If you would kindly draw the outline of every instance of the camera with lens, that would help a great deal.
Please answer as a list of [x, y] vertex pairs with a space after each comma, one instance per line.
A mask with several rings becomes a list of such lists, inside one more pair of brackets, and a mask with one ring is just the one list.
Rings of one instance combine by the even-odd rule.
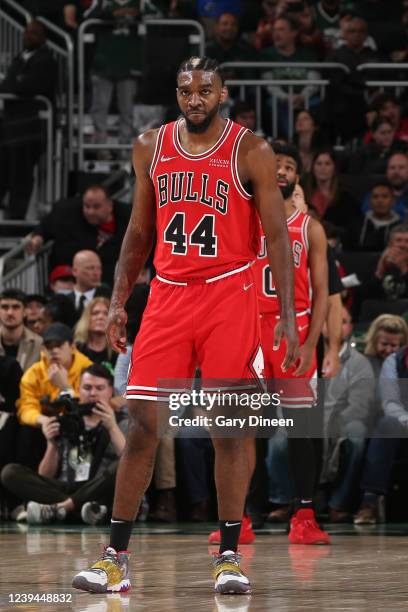
[[78, 444], [85, 433], [85, 423], [82, 417], [92, 415], [92, 410], [96, 405], [93, 403], [79, 403], [78, 398], [73, 398], [69, 395], [60, 394], [58, 398], [52, 402], [46, 401], [43, 402], [43, 413], [47, 416], [56, 416], [60, 426], [60, 437], [66, 438], [74, 445]]

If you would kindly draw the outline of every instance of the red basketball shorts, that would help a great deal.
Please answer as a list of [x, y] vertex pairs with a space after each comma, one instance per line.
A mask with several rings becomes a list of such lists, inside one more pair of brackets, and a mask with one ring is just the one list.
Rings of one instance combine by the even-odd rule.
[[[129, 372], [126, 399], [166, 400], [169, 393], [183, 389], [183, 382], [193, 378], [196, 367], [200, 365], [202, 380], [253, 380], [262, 376], [263, 360], [260, 345], [260, 327], [258, 305], [254, 278], [251, 268], [245, 269], [215, 281], [195, 282], [183, 286], [154, 278], [151, 284], [151, 291], [140, 329], [134, 344]], [[175, 385], [166, 383], [162, 381], [176, 381]]]
[[[261, 322], [261, 344], [264, 357], [264, 377], [269, 380], [274, 380], [273, 387], [275, 391], [280, 393], [280, 405], [285, 408], [303, 408], [312, 406], [316, 401], [317, 358], [315, 354], [311, 368], [300, 379], [294, 376], [295, 366], [284, 373], [281, 368], [286, 352], [286, 343], [284, 337], [277, 350], [273, 350], [274, 331], [279, 320], [278, 316], [271, 314], [262, 314], [260, 318]], [[306, 312], [297, 314], [296, 319], [300, 346], [304, 343], [308, 335], [310, 318], [310, 314]]]

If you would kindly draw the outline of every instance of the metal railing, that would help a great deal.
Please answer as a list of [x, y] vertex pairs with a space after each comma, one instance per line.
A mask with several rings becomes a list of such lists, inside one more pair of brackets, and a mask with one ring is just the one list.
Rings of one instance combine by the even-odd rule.
[[51, 241], [47, 243], [34, 255], [28, 254], [26, 248], [31, 236], [23, 238], [20, 244], [6, 253], [0, 259], [0, 290], [4, 290], [10, 288], [17, 288], [27, 293], [44, 293], [48, 282], [48, 263], [49, 257], [53, 244]]
[[[30, 14], [24, 9], [12, 0], [3, 0], [0, 4], [0, 75], [4, 76], [14, 57], [20, 53], [23, 47], [23, 33], [27, 23], [31, 20]], [[6, 12], [6, 4], [10, 10]]]
[[[69, 168], [73, 169], [73, 126], [74, 104], [74, 47], [70, 36], [63, 30], [45, 18], [40, 16], [36, 18], [44, 24], [48, 32], [47, 46], [52, 52], [58, 67], [58, 78], [56, 96], [56, 107], [62, 123], [66, 124], [66, 137]], [[0, 74], [5, 74], [12, 61], [23, 50], [23, 33], [26, 26], [34, 17], [13, 0], [1, 0], [0, 7]]]
[[[84, 170], [84, 156], [86, 150], [92, 150], [96, 151], [107, 148], [117, 150], [130, 150], [132, 147], [132, 143], [127, 144], [113, 143], [85, 143], [84, 132], [85, 98], [85, 45], [95, 41], [95, 34], [89, 30], [96, 27], [105, 27], [109, 26], [109, 21], [98, 19], [88, 19], [81, 24], [78, 30], [78, 134], [77, 142], [78, 144], [78, 165], [80, 170]], [[194, 20], [174, 19], [147, 19], [136, 25], [138, 36], [147, 36], [149, 27], [161, 26], [172, 27], [172, 26], [193, 28], [197, 29], [195, 33], [189, 35], [189, 43], [192, 45], [197, 45], [199, 54], [204, 56], [205, 44], [205, 34], [203, 26], [198, 22]], [[141, 75], [135, 73], [135, 77], [140, 77]]]
[[[380, 71], [384, 73], [384, 80], [375, 78], [373, 79], [368, 78], [365, 82], [366, 87], [371, 88], [378, 88], [382, 89], [387, 88], [395, 88], [395, 96], [399, 97], [407, 85], [408, 69], [408, 63], [365, 63], [357, 67], [357, 71], [364, 73], [371, 73]], [[396, 72], [402, 72], [406, 71], [405, 79], [401, 79], [400, 77], [396, 77]]]
[[53, 170], [54, 154], [53, 131], [53, 110], [51, 102], [44, 96], [36, 96], [33, 98], [22, 98], [12, 94], [0, 93], [0, 100], [35, 100], [45, 105], [45, 110], [39, 110], [38, 117], [42, 120], [46, 121], [46, 148], [44, 157], [45, 161], [42, 168], [41, 159], [39, 166], [40, 170], [39, 174], [38, 189], [38, 198], [41, 204], [52, 204], [54, 197], [54, 174]]
[[42, 17], [37, 18], [44, 24], [49, 34], [47, 45], [52, 51], [58, 67], [58, 80], [56, 96], [56, 106], [60, 119], [66, 118], [66, 137], [69, 169], [73, 169], [73, 133], [74, 111], [74, 45], [69, 35], [64, 31], [56, 26], [48, 20]]
[[[255, 101], [256, 111], [257, 131], [262, 132], [262, 89], [274, 87], [285, 87], [289, 97], [283, 102], [287, 103], [288, 113], [288, 132], [287, 136], [290, 141], [293, 137], [294, 129], [294, 116], [295, 112], [293, 99], [293, 95], [298, 87], [313, 87], [320, 88], [320, 93], [321, 99], [324, 99], [326, 88], [330, 85], [330, 81], [326, 79], [293, 80], [257, 79], [227, 79], [226, 83], [227, 87], [239, 87], [241, 95], [245, 99], [246, 88], [250, 88], [255, 89]], [[274, 95], [273, 91], [268, 91], [267, 94], [272, 100], [271, 109], [271, 131], [274, 138], [278, 137], [278, 96]], [[309, 108], [310, 97], [308, 94], [305, 99], [305, 109]]]

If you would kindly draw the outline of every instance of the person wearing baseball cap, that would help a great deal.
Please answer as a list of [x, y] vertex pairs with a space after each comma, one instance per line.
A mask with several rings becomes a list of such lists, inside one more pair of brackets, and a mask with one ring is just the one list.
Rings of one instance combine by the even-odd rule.
[[71, 266], [65, 264], [54, 267], [50, 274], [49, 278], [50, 288], [53, 293], [58, 294], [69, 294], [73, 292], [74, 288], [75, 280]]
[[44, 426], [50, 418], [42, 413], [42, 400], [46, 397], [48, 402], [55, 400], [62, 391], [74, 397], [78, 396], [81, 371], [92, 363], [90, 359], [78, 351], [73, 342], [73, 335], [71, 329], [65, 324], [57, 322], [51, 324], [43, 334], [43, 348], [40, 359], [27, 370], [21, 380], [20, 389], [20, 398], [17, 403], [17, 415], [21, 424], [31, 426]]

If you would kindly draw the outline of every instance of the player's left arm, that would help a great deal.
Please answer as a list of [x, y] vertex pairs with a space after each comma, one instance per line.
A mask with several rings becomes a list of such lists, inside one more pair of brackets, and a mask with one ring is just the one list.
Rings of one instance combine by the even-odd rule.
[[[252, 134], [246, 134], [241, 143], [238, 156], [239, 174], [242, 182], [251, 181], [254, 194], [254, 201], [261, 220], [266, 239], [268, 259], [277, 292], [280, 307], [281, 319], [279, 329], [283, 331], [285, 337], [287, 349], [282, 367], [284, 371], [293, 366], [297, 358], [298, 342], [294, 304], [294, 283], [293, 258], [288, 235], [284, 205], [281, 193], [277, 184], [275, 156], [269, 144], [264, 140]], [[279, 344], [280, 338], [276, 337], [275, 343]]]
[[308, 255], [312, 293], [312, 303], [311, 316], [308, 335], [306, 340], [299, 350], [299, 363], [295, 373], [296, 376], [302, 376], [309, 370], [312, 364], [318, 340], [325, 320], [327, 315], [328, 305], [328, 271], [326, 251], [327, 251], [327, 241], [324, 230], [319, 222], [311, 217], [307, 229], [308, 233], [309, 249]]

